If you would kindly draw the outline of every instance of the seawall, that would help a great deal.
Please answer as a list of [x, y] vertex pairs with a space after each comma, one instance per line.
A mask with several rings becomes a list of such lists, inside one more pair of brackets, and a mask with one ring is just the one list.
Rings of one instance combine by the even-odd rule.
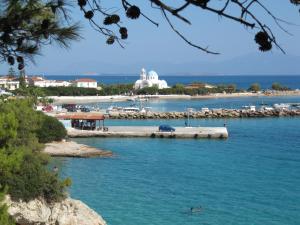
[[291, 117], [300, 116], [300, 109], [286, 110], [263, 110], [253, 111], [249, 110], [231, 109], [214, 109], [216, 110], [211, 110], [203, 112], [204, 111], [197, 111], [189, 113], [185, 112], [157, 112], [139, 113], [135, 113], [113, 112], [104, 116], [108, 119], [174, 119], [195, 118], [199, 119], [212, 118], [245, 118], [280, 117]]

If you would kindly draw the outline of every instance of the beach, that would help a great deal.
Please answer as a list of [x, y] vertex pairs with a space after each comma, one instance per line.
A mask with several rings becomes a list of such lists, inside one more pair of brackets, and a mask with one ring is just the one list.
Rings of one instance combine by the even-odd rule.
[[145, 98], [159, 100], [181, 100], [202, 99], [225, 98], [251, 97], [261, 97], [268, 96], [266, 97], [279, 96], [300, 96], [300, 90], [294, 90], [290, 91], [277, 91], [267, 92], [263, 93], [263, 92], [254, 93], [250, 92], [230, 93], [220, 93], [205, 95], [197, 95], [193, 96], [187, 95], [141, 95], [129, 96], [123, 95], [101, 96], [50, 96], [47, 98], [53, 99], [55, 104], [81, 104], [101, 102], [121, 102], [140, 98], [145, 99]]

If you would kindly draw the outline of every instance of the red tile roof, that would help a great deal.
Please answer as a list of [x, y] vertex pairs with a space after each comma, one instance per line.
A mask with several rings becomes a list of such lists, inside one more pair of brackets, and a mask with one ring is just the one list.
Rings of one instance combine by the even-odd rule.
[[59, 119], [71, 119], [88, 120], [104, 120], [105, 118], [103, 114], [95, 113], [75, 113], [71, 114], [67, 114], [55, 116]]
[[88, 78], [83, 78], [75, 80], [75, 82], [98, 82], [96, 80]]

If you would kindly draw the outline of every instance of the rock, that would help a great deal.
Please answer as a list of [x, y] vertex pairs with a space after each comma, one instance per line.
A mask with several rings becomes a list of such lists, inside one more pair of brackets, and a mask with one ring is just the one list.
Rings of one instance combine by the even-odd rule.
[[22, 201], [14, 202], [8, 196], [5, 201], [8, 207], [8, 212], [12, 218], [13, 217], [17, 224], [22, 225], [106, 225], [106, 223], [101, 216], [96, 213], [96, 212], [80, 201], [69, 198], [67, 198], [61, 202], [51, 204], [47, 203], [43, 200], [36, 199], [27, 203]]

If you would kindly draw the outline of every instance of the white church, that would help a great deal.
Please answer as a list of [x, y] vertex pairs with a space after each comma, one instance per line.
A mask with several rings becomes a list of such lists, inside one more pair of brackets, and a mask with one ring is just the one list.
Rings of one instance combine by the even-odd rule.
[[140, 79], [135, 82], [134, 88], [137, 89], [141, 89], [147, 87], [151, 87], [155, 85], [160, 89], [168, 88], [167, 82], [164, 80], [159, 80], [158, 75], [155, 71], [151, 70], [151, 72], [150, 70], [147, 76], [146, 71], [144, 68], [141, 71], [140, 75]]

